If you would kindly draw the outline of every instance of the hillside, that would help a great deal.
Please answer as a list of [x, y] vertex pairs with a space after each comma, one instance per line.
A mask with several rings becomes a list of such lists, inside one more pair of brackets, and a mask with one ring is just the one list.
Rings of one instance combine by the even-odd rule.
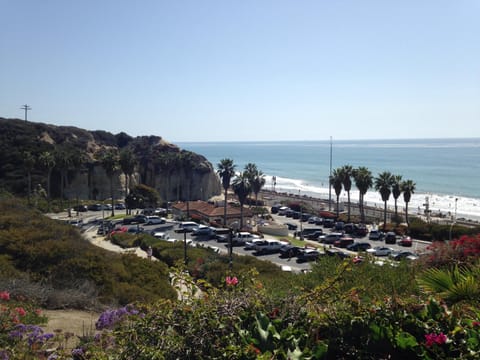
[[[22, 120], [0, 118], [0, 187], [16, 195], [26, 196], [29, 192], [40, 188], [47, 191], [49, 167], [51, 171], [50, 189], [52, 198], [81, 199], [91, 199], [100, 200], [110, 197], [109, 180], [99, 159], [101, 154], [111, 150], [119, 156], [122, 152], [132, 153], [135, 165], [131, 177], [131, 185], [144, 184], [156, 189], [163, 201], [194, 199], [205, 199], [220, 193], [220, 185], [212, 165], [201, 155], [184, 150], [157, 136], [149, 136], [133, 137], [123, 132], [112, 134], [101, 130], [91, 131], [69, 126], [58, 126], [40, 123], [28, 122]], [[118, 199], [124, 199], [126, 177], [118, 166], [114, 173], [113, 183], [114, 197]], [[53, 160], [48, 166], [45, 162], [45, 153], [53, 155]]]

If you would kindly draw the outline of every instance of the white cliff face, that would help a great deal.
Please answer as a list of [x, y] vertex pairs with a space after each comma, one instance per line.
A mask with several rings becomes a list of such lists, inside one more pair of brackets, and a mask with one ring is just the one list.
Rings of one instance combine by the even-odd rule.
[[[168, 175], [159, 171], [154, 178], [154, 184], [146, 184], [155, 188], [158, 192], [162, 201], [193, 200], [206, 200], [221, 193], [221, 185], [217, 176], [211, 165], [207, 161], [201, 171], [193, 170], [191, 174], [187, 174], [181, 169], [171, 171]], [[91, 199], [102, 200], [110, 198], [110, 181], [104, 170], [100, 165], [96, 165], [75, 174], [65, 191], [65, 196], [69, 199]], [[125, 198], [125, 175], [119, 170], [112, 180], [114, 198], [121, 201]], [[130, 182], [130, 186], [134, 186], [140, 183], [140, 174], [137, 172], [131, 176]]]

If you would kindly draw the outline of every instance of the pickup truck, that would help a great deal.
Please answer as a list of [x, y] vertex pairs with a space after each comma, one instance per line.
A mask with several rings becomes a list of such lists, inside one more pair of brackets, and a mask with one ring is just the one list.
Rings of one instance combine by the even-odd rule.
[[[248, 232], [240, 232], [233, 236], [232, 239], [232, 246], [245, 246], [247, 242], [251, 241], [255, 239], [259, 239], [259, 237]], [[228, 242], [225, 246], [229, 246]]]
[[279, 241], [273, 240], [268, 240], [264, 242], [261, 242], [255, 245], [255, 254], [259, 255], [266, 254], [278, 253], [282, 247], [282, 246], [286, 244]]

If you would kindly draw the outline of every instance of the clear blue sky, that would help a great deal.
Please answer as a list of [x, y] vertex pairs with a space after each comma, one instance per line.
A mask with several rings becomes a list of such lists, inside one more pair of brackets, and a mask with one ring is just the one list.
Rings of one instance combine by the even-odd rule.
[[31, 105], [28, 120], [135, 135], [158, 135], [169, 141], [294, 140], [351, 139], [460, 137], [480, 136], [480, 0], [404, 0], [400, 1], [336, 0], [244, 0], [240, 1], [218, 0], [141, 0], [137, 1], [105, 0], [0, 0], [0, 117], [23, 118], [22, 104]]

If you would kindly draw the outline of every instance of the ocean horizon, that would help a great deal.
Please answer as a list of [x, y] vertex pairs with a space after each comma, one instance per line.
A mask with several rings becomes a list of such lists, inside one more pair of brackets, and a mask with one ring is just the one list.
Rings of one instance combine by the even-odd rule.
[[[324, 199], [329, 199], [328, 179], [330, 172], [330, 155], [332, 170], [347, 164], [354, 167], [365, 166], [376, 176], [381, 172], [388, 171], [396, 175], [401, 175], [404, 180], [410, 179], [416, 183], [416, 190], [409, 204], [409, 214], [423, 213], [426, 202], [434, 213], [441, 213], [447, 216], [480, 220], [480, 138], [449, 138], [445, 139], [387, 139], [361, 140], [275, 141], [199, 142], [180, 142], [176, 145], [204, 156], [216, 168], [221, 159], [228, 158], [233, 159], [237, 171], [241, 171], [247, 163], [254, 163], [265, 174], [266, 182], [264, 189], [273, 190], [272, 177], [276, 177], [275, 191], [306, 195]], [[371, 188], [364, 197], [368, 205], [379, 206], [383, 204], [379, 193]], [[352, 183], [351, 200], [357, 202], [359, 193]], [[404, 209], [403, 195], [398, 200], [399, 208]], [[346, 201], [347, 193], [343, 190], [339, 200]], [[394, 206], [393, 195], [387, 205]], [[332, 188], [332, 199], [336, 198]]]

